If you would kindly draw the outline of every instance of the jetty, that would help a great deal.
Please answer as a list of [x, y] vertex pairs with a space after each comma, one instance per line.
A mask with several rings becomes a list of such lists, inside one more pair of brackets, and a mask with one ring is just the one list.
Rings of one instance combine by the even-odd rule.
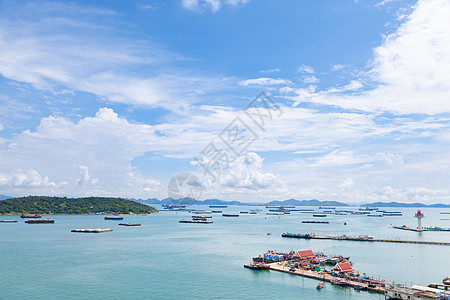
[[75, 229], [71, 230], [71, 232], [82, 233], [98, 233], [114, 231], [110, 228], [97, 228], [95, 229]]
[[425, 241], [410, 240], [390, 239], [376, 239], [372, 236], [356, 236], [358, 237], [352, 236], [343, 235], [337, 236], [324, 236], [312, 234], [306, 234], [296, 233], [298, 234], [290, 233], [282, 233], [282, 237], [290, 238], [307, 239], [333, 240], [353, 241], [364, 242], [382, 242], [395, 243], [416, 244], [439, 245], [443, 245], [450, 246], [450, 242]]
[[412, 228], [405, 225], [401, 226], [395, 226], [392, 228], [403, 230], [419, 232], [426, 231], [450, 231], [450, 228], [432, 227], [422, 227], [421, 229], [417, 228]]

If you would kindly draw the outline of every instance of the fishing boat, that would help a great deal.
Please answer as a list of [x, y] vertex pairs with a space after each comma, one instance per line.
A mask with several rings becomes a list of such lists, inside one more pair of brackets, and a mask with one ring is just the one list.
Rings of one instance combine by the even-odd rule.
[[245, 268], [247, 268], [255, 270], [269, 270], [270, 268], [270, 266], [262, 263], [252, 263], [244, 265]]
[[331, 281], [331, 282], [333, 285], [342, 286], [348, 286], [348, 282], [340, 280], [333, 278]]
[[316, 287], [317, 290], [319, 290], [323, 289], [324, 285], [323, 283], [319, 283]]

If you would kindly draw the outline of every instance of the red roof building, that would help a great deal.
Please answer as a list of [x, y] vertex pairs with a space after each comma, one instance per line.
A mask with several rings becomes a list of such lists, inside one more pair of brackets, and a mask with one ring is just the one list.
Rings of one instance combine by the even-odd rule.
[[351, 272], [356, 271], [351, 267], [350, 263], [337, 263], [333, 269], [331, 270], [343, 273]]
[[297, 251], [296, 256], [297, 257], [301, 258], [302, 259], [314, 258], [316, 256], [313, 252], [312, 250], [305, 250], [301, 251]]

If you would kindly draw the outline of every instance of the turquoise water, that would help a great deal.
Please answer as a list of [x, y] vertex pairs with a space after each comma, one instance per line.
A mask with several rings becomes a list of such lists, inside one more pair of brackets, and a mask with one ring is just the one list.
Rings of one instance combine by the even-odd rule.
[[[380, 238], [394, 238], [445, 241], [450, 242], [450, 232], [428, 232], [418, 233], [393, 229], [389, 224], [415, 226], [417, 221], [412, 217], [416, 210], [393, 208], [388, 210], [403, 211], [403, 217], [370, 218], [365, 216], [342, 216], [330, 215], [326, 218], [331, 224], [301, 224], [302, 220], [313, 219], [311, 215], [296, 212], [282, 216], [266, 216], [265, 211], [257, 215], [242, 215], [238, 218], [226, 218], [213, 213], [213, 224], [179, 224], [178, 220], [191, 217], [187, 212], [167, 212], [146, 216], [125, 216], [124, 222], [140, 222], [142, 227], [120, 227], [117, 221], [106, 221], [103, 216], [52, 216], [56, 224], [26, 224], [18, 217], [4, 216], [0, 219], [19, 219], [18, 223], [0, 223], [0, 299], [173, 299], [177, 298], [238, 299], [384, 299], [384, 296], [325, 284], [324, 290], [316, 291], [317, 280], [272, 271], [254, 271], [242, 268], [253, 257], [263, 253], [269, 249], [282, 251], [310, 249], [328, 254], [339, 254], [350, 256], [356, 270], [391, 281], [426, 285], [432, 282], [439, 282], [450, 273], [450, 246], [442, 246], [289, 239], [280, 237], [283, 232], [304, 232], [320, 234], [368, 234]], [[424, 209], [423, 225], [450, 227], [450, 221], [439, 220], [450, 216], [438, 214], [445, 209]], [[70, 233], [73, 228], [113, 228], [113, 232], [94, 234]], [[238, 212], [250, 208], [232, 206], [222, 210], [226, 212]]]

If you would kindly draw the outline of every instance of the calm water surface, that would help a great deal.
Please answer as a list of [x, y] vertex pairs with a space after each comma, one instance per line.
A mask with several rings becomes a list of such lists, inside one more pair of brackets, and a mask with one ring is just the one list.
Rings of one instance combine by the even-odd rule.
[[[52, 216], [56, 224], [26, 224], [19, 217], [3, 216], [0, 219], [18, 219], [18, 223], [0, 223], [0, 299], [192, 299], [196, 298], [223, 299], [385, 299], [382, 295], [355, 291], [350, 288], [335, 287], [327, 283], [322, 291], [315, 290], [318, 281], [273, 271], [254, 271], [242, 268], [253, 257], [263, 253], [269, 249], [283, 251], [311, 249], [329, 254], [340, 254], [351, 257], [355, 269], [391, 282], [422, 284], [441, 281], [450, 274], [450, 246], [442, 246], [289, 239], [280, 237], [283, 232], [295, 232], [325, 234], [368, 234], [380, 238], [412, 239], [450, 242], [450, 232], [428, 232], [418, 233], [393, 229], [391, 225], [407, 225], [415, 228], [414, 209], [390, 208], [384, 210], [403, 211], [403, 217], [372, 218], [352, 215], [344, 216], [329, 215], [326, 219], [331, 224], [302, 224], [300, 221], [313, 219], [311, 215], [296, 212], [283, 216], [266, 216], [267, 209], [263, 208], [263, 212], [257, 215], [242, 215], [238, 218], [226, 218], [213, 213], [213, 224], [179, 224], [179, 219], [191, 217], [188, 212], [167, 212], [146, 216], [125, 216], [124, 222], [141, 222], [141, 227], [118, 227], [118, 221], [106, 221], [103, 216]], [[438, 214], [449, 209], [424, 209], [423, 225], [450, 227], [449, 215]], [[73, 228], [113, 228], [113, 232], [94, 234], [70, 233]], [[251, 208], [229, 206], [224, 212], [237, 213]]]

